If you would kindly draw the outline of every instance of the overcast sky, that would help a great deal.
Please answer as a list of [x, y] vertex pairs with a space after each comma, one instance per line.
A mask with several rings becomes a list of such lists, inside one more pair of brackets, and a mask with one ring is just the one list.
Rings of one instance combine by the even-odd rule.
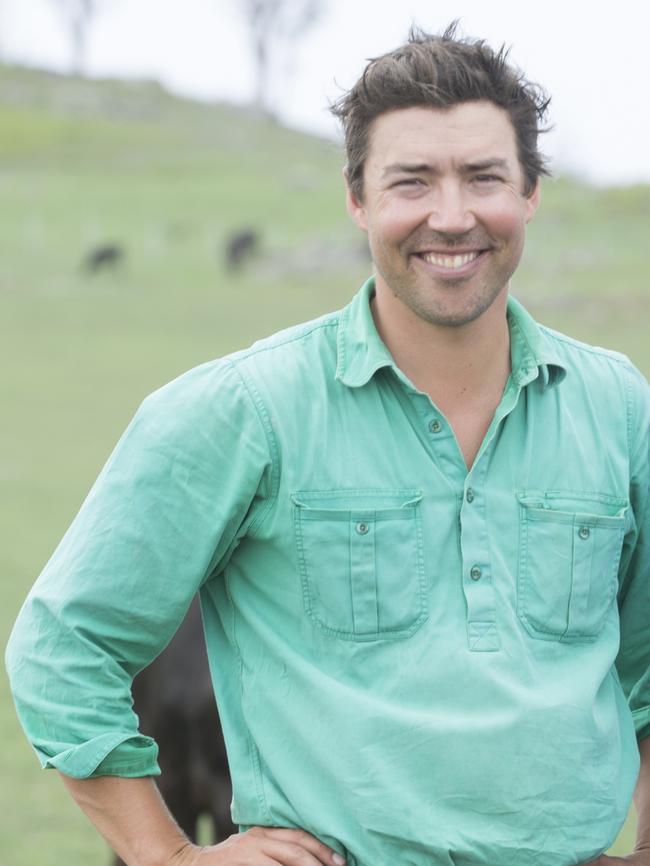
[[[291, 68], [274, 83], [276, 112], [289, 124], [324, 134], [335, 134], [335, 124], [326, 111], [328, 102], [353, 83], [363, 69], [365, 59], [391, 49], [405, 38], [411, 21], [436, 32], [458, 16], [465, 34], [486, 38], [492, 45], [511, 44], [511, 58], [533, 79], [542, 84], [553, 96], [551, 120], [557, 128], [543, 140], [557, 170], [565, 169], [597, 184], [650, 182], [650, 54], [647, 47], [650, 28], [650, 4], [644, 0], [620, 0], [614, 3], [600, 3], [596, 0], [549, 0], [536, 4], [512, 0], [323, 0], [327, 9], [317, 25], [303, 37]], [[208, 99], [249, 100], [253, 92], [252, 61], [237, 0], [99, 0], [103, 10], [98, 14], [89, 45], [88, 70], [93, 75], [153, 76], [177, 92]], [[0, 0], [0, 49], [7, 59], [64, 70], [68, 62], [68, 48], [60, 18], [53, 11], [62, 0]]]

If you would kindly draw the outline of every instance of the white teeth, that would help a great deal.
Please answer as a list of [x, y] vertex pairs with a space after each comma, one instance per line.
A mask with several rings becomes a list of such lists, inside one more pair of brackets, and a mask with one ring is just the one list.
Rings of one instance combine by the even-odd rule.
[[476, 259], [479, 255], [479, 251], [472, 252], [459, 255], [440, 255], [432, 253], [423, 254], [424, 260], [432, 264], [449, 269], [457, 269]]

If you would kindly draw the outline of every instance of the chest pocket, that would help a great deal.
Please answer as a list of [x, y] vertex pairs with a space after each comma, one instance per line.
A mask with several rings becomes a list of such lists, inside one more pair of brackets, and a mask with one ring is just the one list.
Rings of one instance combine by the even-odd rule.
[[570, 495], [560, 492], [527, 491], [518, 495], [520, 507], [520, 552], [517, 595], [517, 613], [529, 633], [536, 638], [569, 642], [593, 642], [601, 632], [617, 591], [617, 575], [626, 523], [627, 502], [623, 499], [597, 494]]
[[293, 495], [295, 532], [304, 603], [308, 616], [321, 628], [339, 638], [356, 641], [403, 638], [412, 634], [427, 617], [427, 603], [422, 548], [422, 532], [420, 510], [421, 490], [344, 490], [299, 492]]

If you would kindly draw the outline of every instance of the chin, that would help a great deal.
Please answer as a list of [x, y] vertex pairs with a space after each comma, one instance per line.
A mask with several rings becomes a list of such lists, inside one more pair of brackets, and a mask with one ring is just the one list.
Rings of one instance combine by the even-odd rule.
[[471, 314], [465, 314], [461, 313], [455, 314], [432, 314], [428, 316], [420, 317], [425, 319], [430, 324], [442, 327], [457, 328], [470, 324], [481, 316], [483, 311], [479, 311]]
[[473, 303], [460, 307], [446, 306], [438, 306], [434, 308], [426, 304], [411, 306], [412, 311], [420, 318], [434, 325], [449, 327], [460, 327], [472, 323], [481, 317], [492, 307], [498, 296], [481, 299], [474, 299]]

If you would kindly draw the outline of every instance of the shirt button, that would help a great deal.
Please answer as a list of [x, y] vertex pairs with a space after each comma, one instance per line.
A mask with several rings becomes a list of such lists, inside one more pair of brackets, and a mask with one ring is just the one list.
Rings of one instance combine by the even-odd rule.
[[476, 581], [480, 579], [482, 573], [480, 568], [476, 566], [473, 566], [470, 572], [470, 575], [471, 579]]
[[582, 526], [580, 528], [578, 533], [580, 538], [584, 540], [588, 539], [590, 535], [590, 531], [588, 527]]
[[468, 503], [472, 503], [475, 497], [475, 495], [472, 489], [468, 488], [466, 492], [466, 500]]
[[442, 425], [438, 419], [433, 419], [435, 420], [430, 421], [428, 426], [431, 433], [436, 433], [440, 432]]
[[369, 524], [362, 522], [356, 523], [356, 530], [358, 534], [363, 535], [367, 534], [369, 531]]

